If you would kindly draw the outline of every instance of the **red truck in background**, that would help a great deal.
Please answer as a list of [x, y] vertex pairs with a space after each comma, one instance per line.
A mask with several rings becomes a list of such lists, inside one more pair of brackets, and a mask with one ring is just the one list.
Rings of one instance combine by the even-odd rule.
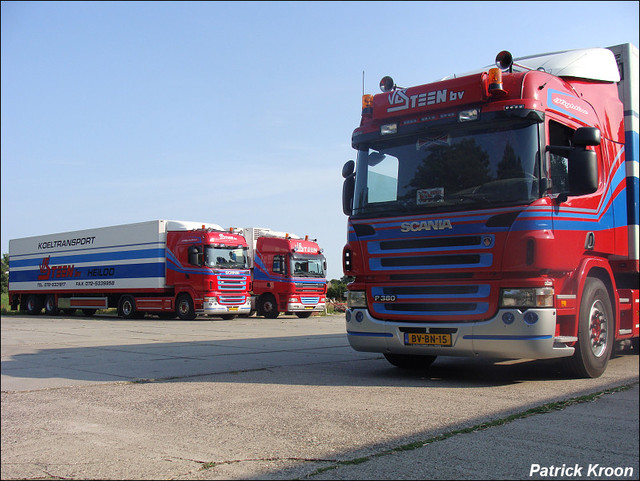
[[197, 314], [217, 316], [227, 319], [250, 312], [250, 275], [247, 265], [248, 246], [242, 236], [225, 231], [218, 225], [195, 222], [157, 220], [146, 222], [52, 234], [12, 240], [9, 244], [9, 299], [13, 310], [19, 309], [33, 315], [41, 313], [43, 308], [48, 315], [56, 315], [61, 311], [68, 313], [80, 309], [87, 315], [93, 315], [97, 309], [117, 308], [119, 316], [127, 319], [142, 317], [147, 313], [166, 318], [194, 319]]
[[559, 52], [515, 59], [506, 50], [497, 55], [495, 67], [410, 88], [398, 88], [389, 76], [381, 79], [382, 94], [364, 95], [361, 122], [351, 138], [358, 159], [344, 165], [343, 210], [348, 217], [348, 241], [343, 250], [343, 271], [356, 279], [349, 285], [346, 328], [350, 344], [356, 350], [382, 353], [390, 363], [403, 368], [426, 368], [440, 355], [498, 358], [561, 359], [570, 374], [581, 377], [598, 377], [604, 372], [616, 342], [638, 347], [639, 326], [638, 185], [638, 49], [629, 43], [612, 47]]
[[235, 231], [243, 234], [249, 247], [249, 264], [252, 276], [252, 308], [259, 315], [269, 318], [277, 318], [280, 312], [292, 313], [301, 318], [310, 317], [313, 312], [324, 312], [325, 308], [327, 284], [325, 277], [326, 267], [326, 260], [316, 240], [312, 240], [307, 236], [303, 239], [293, 234], [279, 232], [266, 228], [249, 227]]

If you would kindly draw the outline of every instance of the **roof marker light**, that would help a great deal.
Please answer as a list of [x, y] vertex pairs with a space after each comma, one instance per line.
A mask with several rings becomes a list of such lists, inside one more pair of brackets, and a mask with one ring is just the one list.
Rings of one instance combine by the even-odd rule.
[[362, 96], [362, 112], [365, 113], [371, 113], [373, 110], [373, 98], [374, 96], [370, 94], [366, 94]]
[[490, 68], [488, 74], [488, 91], [490, 95], [501, 94], [507, 93], [504, 89], [502, 77], [502, 71], [498, 68]]
[[380, 131], [381, 135], [388, 135], [397, 133], [397, 123], [391, 123], [393, 124], [388, 124], [380, 126]]
[[473, 121], [478, 119], [478, 110], [479, 109], [476, 108], [472, 109], [466, 110], [458, 112], [458, 121], [460, 122]]

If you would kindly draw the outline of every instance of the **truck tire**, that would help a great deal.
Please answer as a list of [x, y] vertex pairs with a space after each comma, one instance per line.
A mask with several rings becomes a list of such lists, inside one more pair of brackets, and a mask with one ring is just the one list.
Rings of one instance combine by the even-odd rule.
[[304, 311], [302, 312], [295, 312], [295, 315], [299, 318], [308, 318], [312, 315], [312, 311]]
[[182, 294], [178, 296], [176, 303], [176, 313], [178, 317], [182, 320], [192, 320], [196, 318], [196, 315], [193, 302], [189, 294]]
[[599, 278], [589, 277], [586, 281], [580, 305], [578, 325], [578, 340], [575, 352], [573, 356], [565, 360], [565, 367], [570, 375], [588, 378], [597, 378], [605, 371], [611, 354], [614, 342], [614, 325], [613, 312], [609, 295], [606, 286]]
[[384, 357], [393, 365], [402, 369], [417, 370], [425, 370], [436, 360], [437, 356], [409, 355], [407, 355], [384, 353]]
[[279, 314], [277, 302], [274, 296], [270, 294], [266, 294], [260, 298], [259, 303], [259, 313], [266, 318], [271, 319], [277, 318]]
[[58, 315], [59, 311], [58, 307], [56, 305], [55, 295], [47, 295], [44, 304], [45, 314], [50, 316], [54, 316]]
[[126, 296], [121, 297], [119, 303], [118, 312], [119, 316], [125, 319], [131, 319], [135, 318], [137, 314], [135, 306], [135, 301], [133, 297], [128, 295], [124, 295]]
[[39, 296], [33, 294], [29, 294], [26, 299], [25, 309], [28, 315], [36, 315], [40, 314], [42, 309], [41, 300]]

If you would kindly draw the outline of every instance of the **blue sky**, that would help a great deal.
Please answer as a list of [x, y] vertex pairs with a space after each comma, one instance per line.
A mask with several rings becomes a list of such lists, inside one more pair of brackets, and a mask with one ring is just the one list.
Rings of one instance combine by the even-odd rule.
[[328, 258], [328, 278], [342, 277], [341, 254], [346, 237], [346, 218], [341, 211], [342, 164], [355, 156], [349, 139], [360, 118], [363, 72], [366, 93], [377, 93], [380, 77], [390, 75], [402, 86], [422, 84], [493, 63], [496, 53], [505, 48], [517, 56], [568, 49], [607, 46], [630, 42], [638, 45], [638, 2], [104, 2], [19, 2], [1, 3], [1, 252], [8, 252], [8, 239], [156, 219], [194, 220], [229, 226], [260, 226], [317, 238]]

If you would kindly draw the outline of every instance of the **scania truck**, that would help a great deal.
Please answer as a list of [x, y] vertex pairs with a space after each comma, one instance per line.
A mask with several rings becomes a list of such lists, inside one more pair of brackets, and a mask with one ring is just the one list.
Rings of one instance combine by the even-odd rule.
[[252, 305], [257, 314], [269, 318], [277, 318], [280, 312], [292, 313], [301, 318], [308, 318], [315, 312], [324, 312], [325, 308], [327, 283], [325, 278], [326, 260], [316, 240], [311, 239], [306, 235], [304, 239], [294, 234], [275, 231], [269, 228], [247, 227], [240, 230], [249, 246], [249, 264], [252, 275]]
[[504, 359], [560, 359], [572, 376], [599, 377], [605, 370], [615, 343], [638, 347], [639, 324], [638, 187], [638, 48], [632, 44], [556, 52], [515, 59], [507, 50], [497, 54], [496, 65], [422, 85], [402, 88], [387, 76], [379, 83], [383, 93], [363, 96], [361, 123], [351, 137], [358, 157], [343, 166], [343, 210], [348, 217], [348, 239], [343, 251], [343, 273], [356, 279], [348, 286], [347, 335], [355, 350], [382, 353], [391, 364], [406, 368], [426, 368], [439, 356], [462, 356]]
[[250, 312], [250, 275], [247, 264], [248, 246], [242, 236], [226, 231], [216, 224], [180, 221], [156, 220], [146, 222], [67, 232], [10, 240], [9, 247], [9, 299], [13, 310], [19, 309], [33, 315], [40, 314], [44, 308], [45, 314], [71, 313], [80, 308], [86, 315], [93, 315], [97, 309], [117, 308], [118, 315], [127, 319], [141, 317], [147, 313], [166, 318], [194, 319], [197, 314], [217, 316], [227, 319]]

